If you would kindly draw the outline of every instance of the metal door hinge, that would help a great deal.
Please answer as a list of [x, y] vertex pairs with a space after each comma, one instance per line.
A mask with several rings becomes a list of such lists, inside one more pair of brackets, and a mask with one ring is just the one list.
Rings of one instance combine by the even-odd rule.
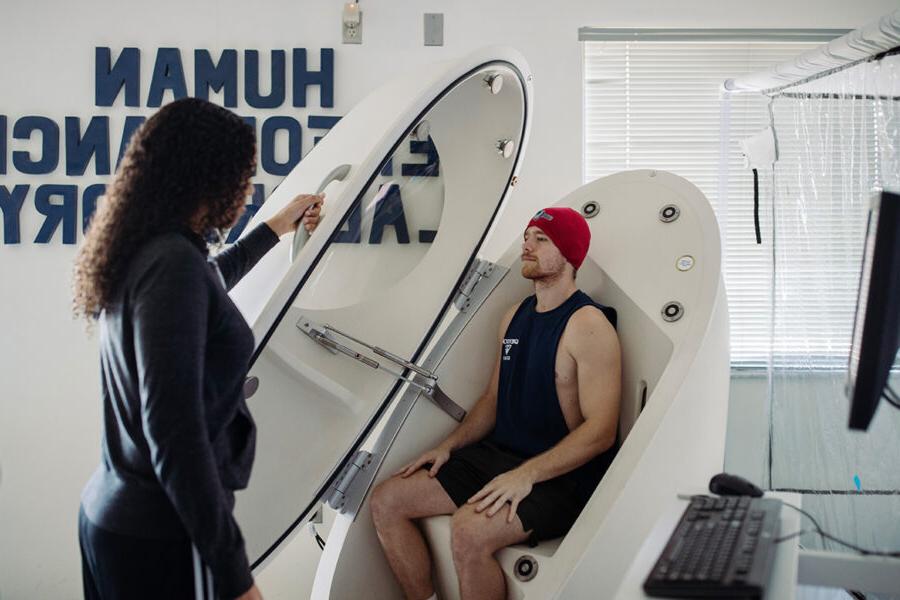
[[458, 290], [453, 302], [455, 307], [461, 312], [466, 312], [472, 304], [472, 299], [474, 291], [482, 279], [489, 277], [495, 266], [493, 263], [482, 259], [476, 259], [464, 278]]
[[346, 465], [329, 489], [328, 498], [327, 502], [332, 508], [341, 512], [345, 504], [349, 494], [349, 490], [355, 478], [371, 464], [372, 460], [372, 454], [363, 450], [358, 450], [351, 460]]

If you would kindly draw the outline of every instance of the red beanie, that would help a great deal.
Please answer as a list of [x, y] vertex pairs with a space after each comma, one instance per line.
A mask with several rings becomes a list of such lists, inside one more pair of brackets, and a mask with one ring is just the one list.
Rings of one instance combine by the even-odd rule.
[[561, 253], [576, 270], [580, 267], [588, 251], [591, 236], [590, 229], [585, 219], [575, 210], [565, 207], [554, 207], [538, 211], [528, 224], [526, 228], [534, 226], [539, 228], [550, 238]]

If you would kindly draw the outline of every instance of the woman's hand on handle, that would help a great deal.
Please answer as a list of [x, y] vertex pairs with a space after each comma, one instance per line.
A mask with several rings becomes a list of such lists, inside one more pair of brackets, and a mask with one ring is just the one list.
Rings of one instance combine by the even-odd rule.
[[312, 231], [318, 224], [321, 205], [324, 199], [324, 194], [300, 194], [293, 199], [272, 217], [265, 222], [279, 237], [296, 229], [301, 220], [307, 231]]
[[310, 206], [305, 212], [301, 220], [301, 224], [307, 232], [311, 233], [315, 230], [319, 223], [320, 219], [322, 205], [321, 203]]

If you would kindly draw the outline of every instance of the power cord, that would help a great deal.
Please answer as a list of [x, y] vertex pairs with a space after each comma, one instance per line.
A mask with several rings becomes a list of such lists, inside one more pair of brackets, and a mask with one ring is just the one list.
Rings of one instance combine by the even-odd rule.
[[314, 538], [317, 544], [321, 550], [324, 550], [326, 541], [321, 537], [316, 528], [313, 522], [307, 523], [307, 528], [310, 533]]
[[896, 558], [900, 558], [900, 551], [886, 552], [866, 549], [849, 542], [840, 539], [824, 531], [813, 516], [804, 510], [788, 502], [781, 502], [785, 505], [792, 508], [809, 519], [814, 526], [814, 530], [806, 530], [802, 529], [798, 531], [779, 538], [774, 539], [774, 543], [780, 543], [799, 536], [810, 531], [816, 532], [823, 541], [826, 539], [864, 555], [871, 556], [878, 556]]
[[900, 401], [899, 401], [887, 393], [886, 392], [882, 394], [882, 396], [888, 403], [898, 409], [900, 409]]
[[882, 397], [890, 404], [896, 408], [900, 409], [900, 396], [890, 385], [886, 385], [882, 393]]

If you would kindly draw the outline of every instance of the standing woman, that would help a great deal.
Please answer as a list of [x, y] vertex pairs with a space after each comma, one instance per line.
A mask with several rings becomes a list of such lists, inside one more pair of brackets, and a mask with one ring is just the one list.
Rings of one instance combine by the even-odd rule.
[[83, 490], [79, 526], [85, 598], [100, 599], [262, 598], [251, 576], [242, 535], [233, 516], [234, 492], [247, 486], [254, 456], [256, 429], [241, 392], [254, 346], [253, 334], [227, 293], [255, 263], [301, 220], [308, 230], [316, 226], [321, 196], [302, 195], [215, 258], [208, 258], [207, 238], [235, 224], [243, 212], [255, 166], [255, 132], [232, 112], [198, 99], [182, 99], [160, 109], [135, 134], [95, 216], [76, 261], [74, 277], [74, 313], [99, 322], [103, 428], [101, 463]]

